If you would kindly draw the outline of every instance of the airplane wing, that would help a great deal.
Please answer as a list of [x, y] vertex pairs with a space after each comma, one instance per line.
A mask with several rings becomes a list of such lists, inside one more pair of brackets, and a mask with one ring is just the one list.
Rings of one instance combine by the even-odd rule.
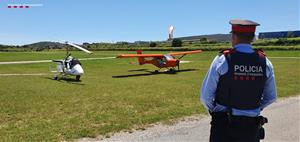
[[201, 50], [197, 50], [193, 51], [181, 52], [176, 52], [170, 53], [168, 54], [174, 56], [177, 55], [181, 55], [194, 54], [200, 53], [203, 51]]
[[117, 58], [132, 58], [145, 57], [143, 58], [152, 57], [162, 57], [165, 55], [161, 54], [120, 54], [122, 55], [118, 55]]

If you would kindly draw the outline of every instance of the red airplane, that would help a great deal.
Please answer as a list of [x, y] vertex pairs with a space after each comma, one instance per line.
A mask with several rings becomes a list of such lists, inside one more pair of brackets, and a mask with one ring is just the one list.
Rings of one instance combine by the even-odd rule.
[[[175, 73], [176, 72], [175, 67], [177, 66], [179, 71], [179, 69], [180, 59], [186, 55], [189, 54], [193, 54], [200, 53], [203, 51], [199, 50], [184, 52], [176, 52], [165, 54], [142, 54], [142, 52], [141, 50], [137, 50], [137, 54], [122, 54], [116, 57], [119, 58], [138, 58], [139, 65], [147, 64], [151, 64], [159, 68], [159, 69], [163, 68], [167, 68], [169, 72]], [[182, 55], [178, 58], [175, 58], [176, 55]], [[159, 71], [160, 70], [155, 70], [155, 73], [158, 73]]]

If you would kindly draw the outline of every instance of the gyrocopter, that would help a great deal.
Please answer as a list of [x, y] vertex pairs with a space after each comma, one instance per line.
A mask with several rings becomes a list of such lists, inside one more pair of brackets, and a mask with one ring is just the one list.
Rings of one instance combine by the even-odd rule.
[[71, 53], [69, 53], [68, 46], [71, 46], [83, 51], [89, 54], [93, 53], [92, 52], [77, 45], [72, 43], [66, 42], [65, 43], [67, 47], [67, 53], [66, 57], [62, 60], [51, 60], [56, 63], [57, 63], [57, 71], [55, 71], [56, 73], [53, 78], [54, 80], [58, 80], [60, 78], [58, 77], [63, 77], [68, 75], [71, 76], [75, 76], [76, 81], [79, 81], [81, 76], [84, 74], [84, 71], [79, 60], [71, 56]]

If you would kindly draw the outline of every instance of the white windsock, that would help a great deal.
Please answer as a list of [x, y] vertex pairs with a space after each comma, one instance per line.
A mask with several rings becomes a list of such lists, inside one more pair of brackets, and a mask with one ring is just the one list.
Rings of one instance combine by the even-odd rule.
[[174, 28], [172, 25], [169, 27], [169, 34], [173, 34]]
[[91, 54], [93, 52], [86, 50], [88, 49], [85, 49], [77, 45], [72, 43], [66, 42], [66, 44], [70, 45], [85, 52]]

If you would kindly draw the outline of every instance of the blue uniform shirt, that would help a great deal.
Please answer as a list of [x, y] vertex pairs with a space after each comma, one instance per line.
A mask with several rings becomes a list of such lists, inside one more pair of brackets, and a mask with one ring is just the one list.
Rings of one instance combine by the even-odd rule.
[[[215, 103], [214, 102], [217, 86], [220, 76], [225, 74], [228, 70], [228, 65], [226, 59], [224, 55], [220, 55], [222, 56], [216, 56], [212, 63], [208, 72], [204, 80], [202, 85], [200, 98], [204, 106], [211, 112], [224, 112], [226, 111], [226, 107], [222, 105]], [[256, 109], [250, 110], [243, 110], [232, 108], [232, 115], [243, 116], [255, 117], [259, 115], [260, 115], [260, 111], [267, 106], [272, 103], [276, 100], [276, 91], [275, 78], [273, 70], [273, 67], [270, 61], [266, 58], [266, 76], [267, 78], [265, 84], [260, 107]], [[249, 53], [253, 53], [254, 51], [251, 46], [250, 44], [239, 44], [234, 47], [238, 52]]]

